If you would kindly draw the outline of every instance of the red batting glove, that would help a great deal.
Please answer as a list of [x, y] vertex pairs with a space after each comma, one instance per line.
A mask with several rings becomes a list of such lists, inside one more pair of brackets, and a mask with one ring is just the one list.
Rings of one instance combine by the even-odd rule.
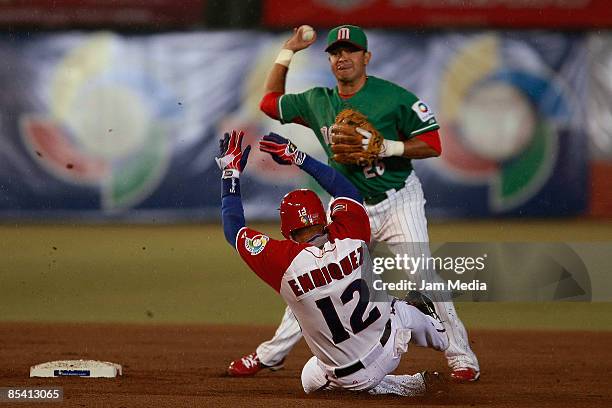
[[220, 140], [220, 156], [215, 159], [216, 163], [223, 172], [222, 178], [239, 177], [240, 172], [242, 172], [246, 166], [251, 147], [250, 145], [246, 147], [244, 151], [242, 151], [242, 142], [244, 134], [243, 131], [238, 132], [232, 129], [231, 133], [225, 133], [224, 138]]
[[295, 164], [299, 166], [303, 163], [306, 155], [298, 149], [296, 145], [289, 140], [275, 133], [270, 133], [262, 138], [259, 143], [259, 147], [260, 151], [269, 153], [274, 161], [282, 165], [286, 165]]

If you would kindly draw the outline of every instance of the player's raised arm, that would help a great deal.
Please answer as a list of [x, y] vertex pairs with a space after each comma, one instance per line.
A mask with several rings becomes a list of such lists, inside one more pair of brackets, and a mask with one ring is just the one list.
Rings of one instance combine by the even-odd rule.
[[242, 147], [243, 131], [238, 132], [234, 130], [230, 133], [225, 133], [224, 138], [220, 140], [220, 153], [219, 157], [215, 159], [219, 167], [222, 171], [222, 217], [225, 239], [234, 247], [237, 235], [240, 229], [245, 226], [245, 221], [243, 207], [241, 202], [239, 176], [246, 166], [251, 147], [250, 145], [242, 152]]
[[279, 106], [280, 97], [285, 93], [286, 76], [292, 59], [295, 53], [308, 47], [316, 41], [316, 33], [311, 27], [304, 25], [298, 28], [294, 28], [292, 36], [286, 41], [278, 55], [266, 79], [264, 95], [260, 103], [260, 109], [269, 116], [274, 119], [280, 119]]
[[259, 147], [261, 151], [269, 153], [272, 157], [274, 161], [282, 165], [286, 165], [295, 164], [311, 176], [333, 197], [345, 197], [350, 198], [360, 203], [363, 201], [362, 196], [354, 185], [343, 175], [333, 168], [325, 164], [318, 161], [307, 154], [301, 151], [289, 140], [275, 133], [270, 133], [262, 138], [259, 143]]

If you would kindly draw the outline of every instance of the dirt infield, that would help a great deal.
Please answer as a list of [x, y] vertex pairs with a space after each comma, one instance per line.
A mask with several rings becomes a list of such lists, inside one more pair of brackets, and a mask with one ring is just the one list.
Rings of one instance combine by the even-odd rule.
[[[579, 332], [487, 331], [471, 331], [473, 346], [482, 363], [482, 378], [478, 383], [453, 387], [449, 396], [434, 400], [329, 394], [307, 397], [300, 387], [300, 371], [309, 354], [303, 342], [292, 352], [284, 370], [275, 373], [265, 372], [254, 378], [236, 379], [225, 376], [224, 370], [231, 359], [251, 350], [258, 342], [273, 334], [273, 327], [114, 325], [90, 324], [33, 324], [1, 323], [0, 328], [0, 386], [41, 386], [58, 385], [64, 387], [64, 407], [190, 407], [201, 406], [263, 407], [292, 406], [370, 406], [533, 407], [595, 407], [612, 406], [612, 349], [612, 333]], [[119, 379], [28, 379], [30, 365], [48, 360], [88, 358], [113, 361], [124, 365], [124, 376]], [[413, 372], [429, 369], [445, 370], [443, 356], [431, 350], [413, 348], [404, 358], [397, 372]], [[21, 408], [29, 404], [12, 404]], [[1, 407], [12, 405], [0, 402]]]

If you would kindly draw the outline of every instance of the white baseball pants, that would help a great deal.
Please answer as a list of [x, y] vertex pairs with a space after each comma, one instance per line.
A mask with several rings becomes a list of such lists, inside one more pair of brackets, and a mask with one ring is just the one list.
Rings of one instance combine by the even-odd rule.
[[331, 367], [324, 364], [315, 357], [311, 357], [303, 368], [301, 378], [304, 391], [310, 393], [321, 390], [335, 390], [340, 389], [352, 391], [366, 391], [372, 394], [394, 394], [402, 396], [415, 396], [422, 395], [425, 391], [424, 379], [420, 373], [412, 375], [388, 375], [398, 367], [402, 356], [408, 349], [409, 343], [424, 347], [430, 347], [443, 352], [448, 346], [448, 338], [445, 333], [441, 333], [436, 330], [441, 328], [440, 323], [411, 306], [402, 301], [396, 301], [394, 307], [395, 312], [391, 314], [391, 335], [384, 347], [378, 343], [373, 350], [378, 354], [369, 364], [362, 360], [365, 367], [352, 374], [338, 378], [335, 373], [335, 367]]

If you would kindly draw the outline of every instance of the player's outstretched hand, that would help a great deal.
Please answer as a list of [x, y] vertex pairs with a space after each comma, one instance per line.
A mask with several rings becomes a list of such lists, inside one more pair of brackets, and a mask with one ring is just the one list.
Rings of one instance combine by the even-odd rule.
[[296, 145], [289, 140], [275, 133], [270, 133], [267, 135], [263, 136], [259, 143], [259, 149], [263, 152], [269, 153], [274, 161], [282, 165], [289, 165], [293, 164], [300, 165], [304, 162], [305, 154], [299, 150]]
[[215, 158], [216, 163], [223, 172], [223, 177], [238, 177], [239, 173], [245, 169], [251, 148], [250, 144], [242, 151], [242, 143], [244, 135], [243, 131], [232, 130], [231, 133], [225, 133], [223, 139], [219, 141], [220, 151], [219, 157]]

